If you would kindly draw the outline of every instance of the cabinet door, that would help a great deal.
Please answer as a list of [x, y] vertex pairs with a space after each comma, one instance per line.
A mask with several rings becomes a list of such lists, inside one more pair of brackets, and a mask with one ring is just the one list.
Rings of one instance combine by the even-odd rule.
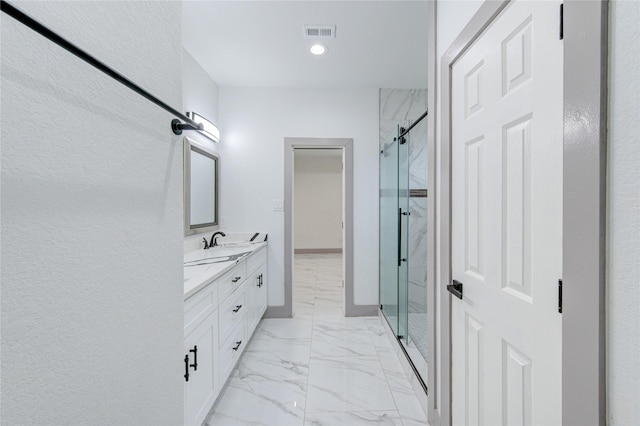
[[252, 276], [251, 289], [252, 314], [249, 323], [249, 332], [253, 332], [265, 311], [267, 306], [267, 286], [266, 263], [263, 263]]
[[[184, 361], [184, 356], [188, 356], [189, 373], [188, 382], [185, 378], [184, 404], [185, 408], [185, 425], [201, 425], [217, 397], [219, 386], [217, 374], [218, 340], [218, 314], [217, 310], [212, 313], [188, 335], [185, 338], [183, 362], [188, 363]], [[185, 372], [186, 364], [183, 369]]]
[[266, 263], [261, 266], [259, 271], [260, 283], [261, 284], [258, 288], [256, 293], [257, 315], [257, 322], [261, 319], [267, 307], [267, 267]]

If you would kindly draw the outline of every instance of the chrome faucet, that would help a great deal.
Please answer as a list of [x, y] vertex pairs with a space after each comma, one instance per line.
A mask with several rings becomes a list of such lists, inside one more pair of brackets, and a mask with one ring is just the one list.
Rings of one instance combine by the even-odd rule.
[[224, 232], [218, 231], [212, 235], [209, 245], [209, 247], [213, 247], [218, 246], [217, 237], [218, 236], [220, 236], [225, 237], [226, 235]]

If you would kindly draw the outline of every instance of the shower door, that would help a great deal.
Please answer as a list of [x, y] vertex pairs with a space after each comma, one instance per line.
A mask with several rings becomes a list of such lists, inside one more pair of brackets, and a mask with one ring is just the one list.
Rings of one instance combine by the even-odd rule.
[[379, 211], [380, 233], [379, 254], [380, 260], [379, 264], [380, 270], [379, 276], [380, 282], [380, 299], [381, 309], [394, 333], [398, 335], [398, 241], [399, 229], [397, 225], [398, 209], [398, 145], [396, 135], [391, 135], [380, 148], [380, 182]]
[[407, 314], [401, 317], [407, 319], [406, 331], [401, 341], [408, 356], [422, 380], [426, 381], [427, 377], [428, 342], [427, 287], [427, 258], [428, 254], [427, 231], [427, 166], [428, 162], [427, 153], [427, 120], [422, 119], [415, 122], [404, 136], [409, 157], [406, 170], [401, 173], [406, 173], [407, 190], [401, 189], [399, 193], [401, 202], [406, 203], [409, 212], [406, 237], [411, 240], [407, 243], [407, 255], [408, 263], [406, 295], [407, 307]]
[[398, 331], [397, 336], [400, 338], [407, 338], [408, 334], [408, 277], [409, 255], [409, 220], [410, 216], [409, 207], [409, 150], [408, 135], [403, 135], [405, 129], [400, 127], [398, 133], [398, 146], [398, 216], [397, 220], [399, 224], [398, 239], [398, 301]]
[[415, 121], [407, 121], [403, 123], [407, 128], [399, 127], [382, 145], [380, 151], [380, 299], [381, 310], [425, 388], [427, 373], [427, 317], [427, 215], [427, 125], [426, 112]]
[[380, 301], [382, 312], [396, 336], [406, 336], [407, 330], [407, 282], [408, 236], [408, 154], [406, 144], [399, 141], [396, 132], [387, 139], [380, 149], [380, 243], [379, 247], [380, 253]]

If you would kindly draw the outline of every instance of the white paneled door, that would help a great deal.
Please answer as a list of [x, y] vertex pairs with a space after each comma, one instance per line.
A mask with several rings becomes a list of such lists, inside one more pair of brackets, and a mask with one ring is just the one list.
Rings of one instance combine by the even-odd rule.
[[559, 35], [559, 1], [519, 1], [511, 2], [489, 25], [469, 49], [452, 66], [452, 278], [463, 283], [463, 300], [452, 297], [452, 420], [455, 425], [561, 425], [561, 315], [558, 311], [558, 281], [561, 277], [562, 235], [562, 157], [563, 48]]

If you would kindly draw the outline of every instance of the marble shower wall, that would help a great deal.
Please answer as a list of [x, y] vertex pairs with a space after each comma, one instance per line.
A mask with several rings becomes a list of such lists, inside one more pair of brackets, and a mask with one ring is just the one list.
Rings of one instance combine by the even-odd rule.
[[[426, 267], [427, 251], [427, 198], [419, 197], [410, 197], [409, 204], [411, 214], [409, 222], [409, 311], [413, 313], [426, 313], [426, 287], [427, 271]], [[380, 89], [380, 120], [379, 133], [381, 146], [396, 134], [397, 125], [407, 127], [425, 112], [427, 108], [427, 89]], [[424, 119], [408, 134], [409, 152], [409, 189], [427, 189], [427, 123]]]

